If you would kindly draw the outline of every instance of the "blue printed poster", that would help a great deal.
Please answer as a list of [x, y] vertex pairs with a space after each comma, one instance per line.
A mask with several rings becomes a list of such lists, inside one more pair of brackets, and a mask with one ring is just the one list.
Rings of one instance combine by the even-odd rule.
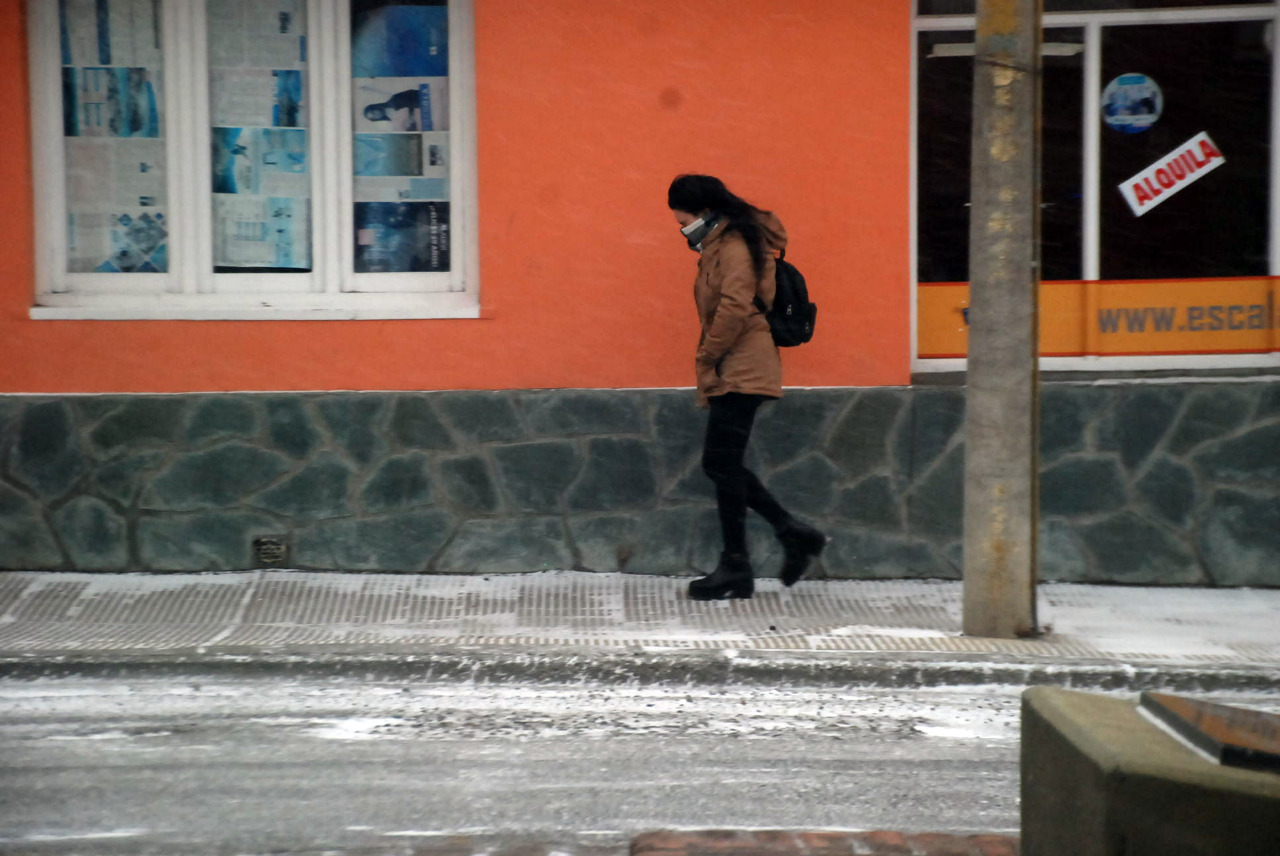
[[446, 201], [409, 202], [356, 202], [355, 207], [355, 272], [360, 273], [399, 272], [440, 272], [450, 270], [450, 204]]
[[448, 75], [448, 8], [442, 3], [381, 2], [377, 0], [353, 0], [352, 33], [352, 77], [357, 78], [398, 77], [443, 77]]
[[157, 138], [161, 136], [159, 85], [160, 72], [144, 68], [89, 68], [62, 68], [64, 133], [68, 137], [84, 136], [135, 137]]

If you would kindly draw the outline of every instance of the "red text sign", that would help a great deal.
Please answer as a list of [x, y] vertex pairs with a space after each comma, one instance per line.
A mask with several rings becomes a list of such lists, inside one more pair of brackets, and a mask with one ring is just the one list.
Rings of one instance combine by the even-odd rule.
[[1223, 155], [1206, 133], [1202, 132], [1189, 140], [1139, 173], [1119, 185], [1120, 190], [1136, 216], [1141, 216], [1190, 184], [1196, 181], [1225, 162]]

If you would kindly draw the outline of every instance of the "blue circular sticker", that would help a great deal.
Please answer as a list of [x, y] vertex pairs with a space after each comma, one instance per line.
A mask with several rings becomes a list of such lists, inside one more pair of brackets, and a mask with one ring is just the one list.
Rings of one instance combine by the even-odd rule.
[[1147, 75], [1139, 73], [1127, 73], [1117, 77], [1108, 84], [1102, 95], [1103, 118], [1107, 125], [1118, 131], [1131, 134], [1146, 131], [1158, 121], [1163, 109], [1163, 97], [1159, 85]]

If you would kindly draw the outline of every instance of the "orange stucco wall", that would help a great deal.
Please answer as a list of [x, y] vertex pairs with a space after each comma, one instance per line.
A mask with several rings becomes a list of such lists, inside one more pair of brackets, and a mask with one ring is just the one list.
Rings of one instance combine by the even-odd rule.
[[22, 1], [0, 0], [0, 192], [7, 248], [0, 278], [0, 392], [155, 392], [253, 390], [641, 387], [690, 386], [697, 327], [690, 293], [696, 258], [686, 248], [665, 205], [666, 185], [675, 174], [694, 170], [719, 174], [739, 195], [778, 212], [792, 235], [791, 259], [807, 274], [820, 307], [818, 337], [784, 356], [788, 386], [905, 384], [909, 376], [908, 195], [909, 3], [834, 3], [829, 0], [741, 0], [729, 6], [660, 0], [476, 0], [481, 296], [484, 317], [477, 320], [335, 322], [81, 322], [28, 320], [33, 286], [32, 196]]

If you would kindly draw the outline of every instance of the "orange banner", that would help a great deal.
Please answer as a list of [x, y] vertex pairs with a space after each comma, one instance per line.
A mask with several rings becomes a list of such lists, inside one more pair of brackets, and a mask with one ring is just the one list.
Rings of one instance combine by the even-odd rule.
[[[1280, 277], [1089, 282], [1044, 282], [1040, 291], [1040, 352], [1042, 356], [1106, 356], [1257, 353], [1280, 351]], [[968, 283], [921, 283], [917, 289], [918, 354], [921, 359], [966, 357], [968, 347], [967, 309], [969, 305]]]

